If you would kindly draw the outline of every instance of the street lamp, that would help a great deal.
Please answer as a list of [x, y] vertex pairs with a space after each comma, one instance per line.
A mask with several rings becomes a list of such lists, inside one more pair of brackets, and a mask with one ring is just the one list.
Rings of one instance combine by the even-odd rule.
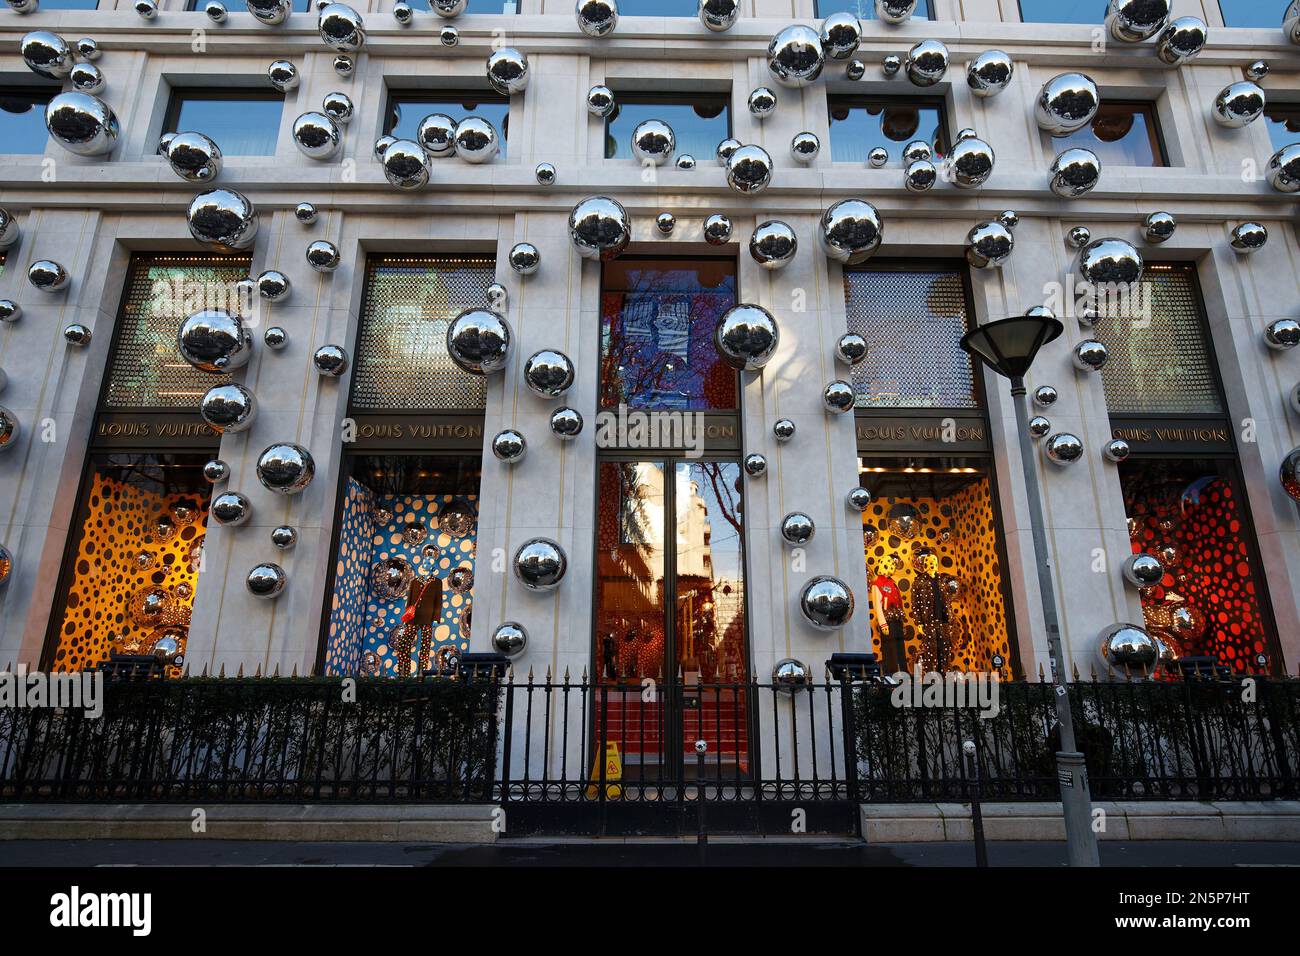
[[1029, 506], [1039, 585], [1048, 639], [1056, 710], [1061, 732], [1061, 751], [1056, 754], [1070, 866], [1099, 866], [1098, 849], [1091, 819], [1091, 801], [1083, 754], [1077, 751], [1067, 685], [1067, 674], [1061, 641], [1034, 447], [1029, 430], [1029, 414], [1024, 377], [1042, 346], [1062, 335], [1064, 325], [1044, 310], [1032, 310], [1029, 314], [998, 320], [976, 328], [961, 339], [961, 346], [1000, 375], [1010, 379]]

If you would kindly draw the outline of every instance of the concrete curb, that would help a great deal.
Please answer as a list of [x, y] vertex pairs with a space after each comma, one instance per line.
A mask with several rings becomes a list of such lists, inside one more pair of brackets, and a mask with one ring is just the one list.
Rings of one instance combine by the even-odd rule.
[[[1170, 802], [1095, 802], [1094, 808], [1104, 810], [1105, 829], [1098, 833], [1102, 840], [1300, 841], [1300, 801], [1250, 802]], [[970, 804], [938, 803], [930, 804], [866, 804], [861, 807], [863, 838], [869, 843], [968, 841], [973, 839]], [[1060, 803], [986, 803], [981, 805], [986, 840], [1059, 841], [1066, 839]]]

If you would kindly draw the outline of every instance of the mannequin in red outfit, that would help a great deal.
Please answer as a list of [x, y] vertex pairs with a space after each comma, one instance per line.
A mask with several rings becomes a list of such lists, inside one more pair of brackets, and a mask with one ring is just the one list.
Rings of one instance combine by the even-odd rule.
[[877, 574], [872, 583], [870, 592], [873, 624], [880, 639], [882, 651], [882, 669], [884, 674], [892, 674], [904, 670], [906, 665], [903, 605], [901, 591], [892, 576], [898, 572], [898, 560], [889, 554], [877, 561]]

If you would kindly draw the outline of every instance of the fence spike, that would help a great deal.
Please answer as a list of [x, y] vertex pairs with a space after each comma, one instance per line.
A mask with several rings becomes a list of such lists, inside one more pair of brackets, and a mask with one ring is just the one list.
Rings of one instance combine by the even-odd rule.
[[534, 674], [533, 667], [534, 666], [530, 665], [529, 670], [527, 677], [528, 684], [532, 685], [534, 681]]
[[545, 679], [545, 684], [552, 684], [552, 674], [550, 665], [548, 663], [546, 670]]
[[586, 686], [588, 682], [588, 670], [585, 664], [582, 673], [581, 681], [583, 686]]
[[1110, 681], [1114, 681], [1115, 675], [1113, 666], [1110, 661], [1107, 661], [1107, 679]]
[[566, 687], [570, 684], [570, 666], [566, 665], [564, 676], [564, 683]]
[[1091, 678], [1092, 683], [1096, 683], [1098, 679], [1098, 676], [1094, 661], [1090, 664]]
[[208, 664], [205, 662], [201, 676], [203, 679], [207, 679], [209, 677]]
[[261, 678], [262, 674], [262, 662], [258, 662], [255, 674], [255, 677]]
[[1045, 681], [1045, 676], [1043, 666], [1040, 660], [1038, 667], [1038, 674], [1039, 682], [1041, 683]]
[[226, 675], [225, 674], [225, 662], [223, 661], [221, 665], [219, 676], [220, 679], [224, 679]]
[[296, 661], [293, 666], [292, 677], [297, 678], [298, 676], [298, 666]]
[[182, 679], [189, 679], [191, 676], [190, 664], [187, 662], [182, 672]]
[[11, 659], [7, 664], [5, 669], [5, 673], [13, 673], [13, 663]]
[[507, 664], [506, 677], [507, 684], [512, 685], [514, 684], [515, 676], [515, 672], [513, 663]]
[[1073, 681], [1077, 683], [1080, 679], [1079, 672], [1076, 661], [1072, 665]]

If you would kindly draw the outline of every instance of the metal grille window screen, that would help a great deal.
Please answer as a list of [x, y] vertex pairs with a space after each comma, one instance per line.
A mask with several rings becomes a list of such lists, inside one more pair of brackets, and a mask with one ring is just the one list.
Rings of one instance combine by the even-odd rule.
[[181, 323], [190, 314], [208, 308], [231, 309], [237, 301], [234, 284], [248, 277], [252, 259], [243, 256], [173, 255], [165, 256], [137, 256], [131, 261], [103, 405], [110, 408], [177, 408], [195, 411], [202, 396], [210, 387], [229, 381], [231, 377], [200, 372], [181, 359], [177, 350], [177, 335]]
[[448, 323], [465, 309], [487, 307], [489, 287], [495, 279], [495, 259], [490, 256], [473, 257], [429, 256], [425, 257], [379, 257], [369, 259], [360, 324], [352, 407], [358, 410], [471, 410], [485, 407], [485, 379], [465, 372], [453, 363], [445, 348]]
[[1112, 414], [1221, 414], [1224, 410], [1214, 368], [1214, 361], [1201, 316], [1192, 270], [1184, 265], [1148, 264], [1137, 294], [1106, 303], [1092, 333], [1107, 346], [1109, 356], [1101, 372], [1108, 408]]
[[954, 271], [844, 271], [844, 281], [849, 331], [861, 334], [868, 342], [868, 356], [852, 370], [857, 408], [919, 407], [932, 408], [971, 408], [979, 406], [971, 358], [959, 345], [967, 327], [968, 308], [961, 273]]

